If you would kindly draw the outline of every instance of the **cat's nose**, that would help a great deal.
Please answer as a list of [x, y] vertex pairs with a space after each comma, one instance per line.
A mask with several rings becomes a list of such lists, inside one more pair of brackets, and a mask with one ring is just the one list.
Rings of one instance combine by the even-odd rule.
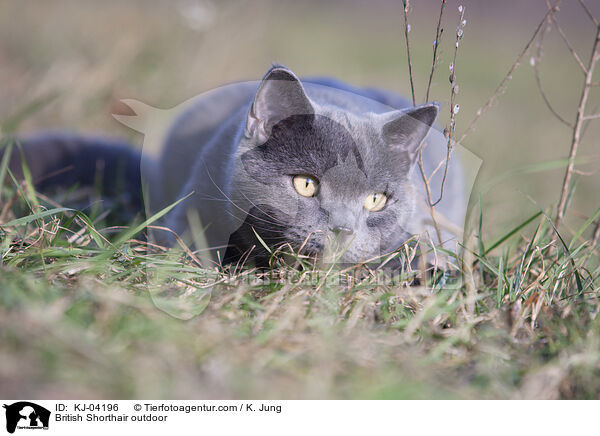
[[352, 234], [353, 230], [350, 228], [346, 226], [335, 226], [330, 229], [336, 236], [347, 236]]

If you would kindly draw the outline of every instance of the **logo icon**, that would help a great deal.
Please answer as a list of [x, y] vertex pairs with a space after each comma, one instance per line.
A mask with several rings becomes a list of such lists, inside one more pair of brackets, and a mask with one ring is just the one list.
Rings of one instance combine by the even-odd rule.
[[6, 410], [6, 428], [9, 433], [14, 433], [16, 429], [48, 429], [50, 416], [51, 412], [43, 407], [31, 402], [22, 401], [7, 405], [2, 405]]

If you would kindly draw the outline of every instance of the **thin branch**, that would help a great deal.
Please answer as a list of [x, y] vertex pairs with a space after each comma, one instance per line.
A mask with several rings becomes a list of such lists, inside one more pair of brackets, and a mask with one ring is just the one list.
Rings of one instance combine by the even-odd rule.
[[589, 120], [596, 119], [600, 118], [600, 113], [597, 113], [595, 114], [583, 116], [583, 120]]
[[452, 60], [452, 72], [450, 75], [450, 126], [446, 130], [448, 133], [448, 143], [446, 149], [446, 164], [444, 167], [444, 175], [442, 178], [442, 185], [440, 188], [440, 196], [431, 206], [437, 206], [444, 196], [444, 188], [446, 185], [446, 179], [448, 176], [448, 168], [450, 165], [450, 156], [452, 153], [453, 145], [452, 141], [456, 127], [456, 115], [458, 112], [458, 105], [455, 105], [456, 94], [458, 93], [458, 86], [456, 83], [456, 56], [458, 53], [458, 48], [461, 38], [462, 40], [463, 25], [465, 17], [463, 8], [460, 14], [460, 19], [458, 27], [456, 31], [456, 44], [454, 44], [454, 56]]
[[414, 85], [412, 69], [412, 64], [409, 38], [410, 26], [408, 19], [408, 13], [409, 5], [408, 0], [403, 0], [403, 4], [404, 6], [403, 10], [404, 16], [404, 24], [405, 36], [407, 51], [407, 56], [409, 72], [409, 77], [411, 88], [412, 97], [413, 105], [416, 105], [415, 89]]
[[[572, 129], [574, 127], [573, 124], [564, 119], [554, 108], [551, 103], [547, 95], [544, 90], [541, 80], [540, 74], [539, 67], [543, 53], [543, 44], [545, 32], [542, 31], [539, 36], [536, 53], [535, 57], [533, 59], [534, 75], [539, 92], [547, 107], [550, 111], [558, 120]], [[549, 0], [545, 0], [549, 9], [551, 8]], [[554, 17], [552, 13], [547, 19], [549, 24], [550, 17]]]
[[[584, 137], [588, 129], [591, 120], [584, 120], [585, 122], [582, 128], [581, 137], [582, 138]], [[598, 111], [600, 105], [595, 105], [595, 106], [592, 112], [595, 113]], [[591, 86], [593, 86], [592, 84]]]
[[431, 191], [429, 182], [425, 174], [425, 170], [424, 168], [422, 152], [423, 148], [421, 148], [419, 155], [418, 166], [419, 164], [420, 171], [424, 181], [428, 200], [429, 211], [432, 218], [433, 223], [440, 245], [443, 246], [443, 241], [441, 231], [438, 223], [435, 216], [435, 206], [431, 202]]
[[[415, 92], [412, 69], [412, 65], [409, 36], [410, 28], [410, 24], [408, 18], [408, 11], [409, 7], [408, 0], [403, 0], [404, 27], [407, 52], [407, 56], [409, 72], [409, 76], [411, 88], [413, 105], [416, 105], [416, 101]], [[430, 213], [433, 223], [440, 245], [444, 244], [443, 243], [441, 231], [438, 223], [436, 219], [435, 209], [431, 203], [431, 190], [426, 176], [422, 159], [422, 147], [419, 156], [419, 166], [423, 180], [424, 181], [427, 193]], [[432, 69], [435, 69], [435, 58], [437, 54], [437, 50], [434, 50], [434, 60]], [[441, 21], [442, 12], [440, 12], [440, 19]], [[445, 2], [443, 2], [442, 7], [443, 8]]]
[[[459, 10], [460, 16], [457, 28], [456, 39], [453, 61], [451, 68], [451, 74], [450, 78], [451, 82], [450, 127], [446, 130], [448, 133], [447, 154], [445, 160], [445, 166], [444, 175], [440, 190], [440, 195], [437, 201], [433, 202], [432, 197], [430, 183], [431, 179], [443, 163], [444, 161], [440, 162], [434, 172], [429, 178], [426, 176], [423, 161], [423, 146], [419, 152], [419, 157], [418, 164], [426, 190], [429, 209], [432, 218], [439, 242], [443, 247], [442, 235], [436, 218], [435, 207], [443, 198], [444, 188], [446, 180], [452, 147], [452, 135], [454, 131], [455, 123], [455, 118], [457, 111], [454, 104], [455, 98], [458, 91], [458, 87], [455, 82], [455, 66], [458, 48], [463, 35], [463, 30], [465, 23], [464, 17], [465, 11], [464, 7], [460, 5]], [[439, 43], [437, 39], [441, 34], [440, 25], [446, 1], [442, 1], [440, 16], [436, 33], [436, 41]], [[434, 57], [432, 65], [432, 77], [436, 64], [436, 51], [434, 47]], [[427, 92], [429, 94], [429, 86]]]
[[589, 9], [585, 4], [583, 0], [578, 0], [580, 4], [588, 16], [592, 21], [597, 28], [600, 24], [596, 18], [594, 16]]
[[436, 167], [429, 176], [428, 181], [431, 181], [432, 179], [438, 171], [442, 168], [447, 160], [447, 159], [444, 158], [444, 159], [440, 161]]
[[435, 206], [443, 199], [444, 190], [448, 172], [450, 157], [453, 147], [453, 140], [455, 129], [455, 119], [458, 112], [459, 106], [455, 104], [455, 98], [458, 92], [458, 86], [456, 83], [456, 62], [458, 50], [463, 34], [463, 29], [465, 24], [464, 15], [465, 11], [463, 6], [459, 9], [460, 11], [459, 24], [457, 28], [456, 39], [452, 65], [452, 71], [450, 77], [451, 85], [450, 108], [450, 118], [449, 127], [446, 129], [447, 133], [447, 154], [445, 160], [444, 174], [441, 185], [439, 198], [431, 206]]
[[[559, 24], [554, 14], [550, 14], [550, 18], [553, 24], [556, 29], [569, 50], [581, 69], [584, 74], [588, 74], [586, 68], [584, 64], [566, 36]], [[545, 0], [549, 10], [551, 7], [550, 0]]]
[[593, 239], [592, 237], [591, 247], [595, 247], [600, 239], [600, 220], [596, 225], [593, 234]]
[[476, 112], [476, 116], [470, 123], [460, 138], [457, 142], [460, 143], [471, 133], [480, 117], [490, 108], [497, 98], [504, 90], [508, 82], [512, 79], [512, 75], [519, 65], [535, 39], [546, 22], [549, 15], [555, 13], [558, 9], [561, 0], [557, 0], [554, 6], [546, 12], [546, 13], [535, 30], [532, 36], [523, 49], [513, 64], [492, 95], [484, 105]]
[[591, 176], [597, 174], [598, 174], [599, 171], [598, 170], [594, 171], [588, 171], [576, 170], [576, 169], [572, 171], [574, 172], [572, 173], [583, 176]]
[[581, 138], [581, 131], [585, 118], [584, 114], [588, 98], [591, 88], [592, 78], [595, 66], [599, 58], [600, 44], [600, 26], [597, 26], [595, 37], [582, 92], [577, 112], [569, 156], [569, 163], [563, 180], [562, 189], [556, 216], [555, 225], [558, 228], [565, 215], [571, 178], [573, 173], [575, 161]]
[[437, 57], [438, 47], [440, 46], [443, 29], [441, 26], [444, 11], [447, 0], [442, 0], [440, 9], [440, 13], [437, 26], [436, 32], [436, 36], [434, 42], [432, 64], [428, 84], [426, 92], [425, 102], [429, 101], [430, 90], [434, 73], [436, 68], [437, 62]]

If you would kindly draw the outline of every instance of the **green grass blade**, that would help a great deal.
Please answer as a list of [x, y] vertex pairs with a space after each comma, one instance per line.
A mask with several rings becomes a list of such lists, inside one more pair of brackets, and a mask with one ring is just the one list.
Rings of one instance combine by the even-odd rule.
[[172, 210], [176, 206], [183, 201], [195, 193], [192, 192], [178, 200], [170, 205], [164, 208], [137, 226], [124, 232], [114, 244], [115, 247], [118, 247], [148, 226], [153, 223]]
[[501, 305], [504, 294], [503, 290], [504, 286], [504, 259], [502, 255], [499, 259], [498, 273], [497, 288], [496, 299], [497, 307], [501, 307]]
[[572, 249], [577, 240], [580, 238], [585, 231], [600, 215], [600, 206], [585, 222], [578, 230], [575, 234], [569, 246], [570, 249]]
[[12, 227], [24, 225], [36, 220], [49, 216], [58, 214], [64, 212], [76, 212], [72, 209], [68, 208], [56, 208], [34, 213], [30, 215], [13, 220], [6, 223], [1, 226], [4, 227]]
[[2, 160], [0, 164], [0, 202], [2, 198], [2, 190], [6, 176], [10, 159], [12, 152], [14, 143], [10, 138], [7, 144], [3, 148], [4, 150]]
[[26, 161], [23, 151], [22, 151], [19, 146], [19, 150], [21, 155], [21, 163], [23, 174], [25, 181], [27, 189], [28, 198], [30, 199], [30, 203], [34, 206], [34, 210], [38, 210], [40, 205], [37, 197], [32, 176]]
[[507, 240], [536, 219], [541, 216], [542, 212], [538, 212], [532, 216], [528, 219], [512, 229], [512, 230], [494, 242], [485, 250], [484, 255], [486, 255], [493, 250], [502, 244]]
[[555, 233], [563, 246], [564, 249], [568, 256], [571, 257], [570, 261], [572, 265], [576, 280], [577, 290], [580, 295], [583, 291], [583, 286], [581, 281], [581, 277], [579, 273], [575, 263], [571, 255], [569, 248], [560, 234], [554, 223], [550, 217], [540, 208], [540, 209], [552, 227]]

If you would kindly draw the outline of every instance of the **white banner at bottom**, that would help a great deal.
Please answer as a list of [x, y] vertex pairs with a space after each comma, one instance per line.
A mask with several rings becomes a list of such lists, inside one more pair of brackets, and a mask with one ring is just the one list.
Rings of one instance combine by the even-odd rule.
[[5, 411], [0, 419], [0, 434], [33, 435], [46, 435], [73, 435], [140, 434], [149, 435], [170, 433], [178, 435], [183, 434], [305, 435], [318, 434], [435, 434], [454, 435], [537, 434], [577, 434], [596, 429], [595, 419], [598, 402], [484, 401], [315, 401], [210, 400], [196, 401], [86, 401], [6, 400], [2, 402]]

